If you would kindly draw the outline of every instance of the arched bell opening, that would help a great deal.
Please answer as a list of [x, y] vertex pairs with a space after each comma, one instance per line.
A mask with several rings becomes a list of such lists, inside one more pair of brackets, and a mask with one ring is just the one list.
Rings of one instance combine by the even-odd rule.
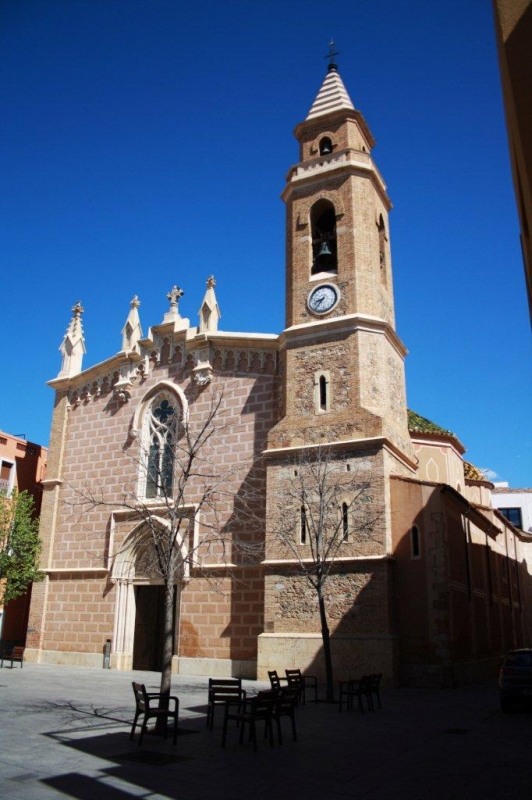
[[337, 274], [337, 247], [336, 214], [333, 204], [326, 200], [320, 200], [313, 207], [311, 211], [312, 257], [311, 275], [316, 275], [322, 273]]
[[319, 145], [319, 149], [320, 155], [330, 155], [333, 150], [333, 146], [332, 141], [329, 137], [325, 136], [320, 140]]

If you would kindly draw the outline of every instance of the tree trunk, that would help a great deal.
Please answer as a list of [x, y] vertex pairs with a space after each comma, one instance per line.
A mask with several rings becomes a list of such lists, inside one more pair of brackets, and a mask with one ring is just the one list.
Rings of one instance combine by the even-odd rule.
[[334, 703], [334, 691], [333, 670], [330, 640], [330, 634], [328, 625], [324, 598], [321, 591], [321, 587], [319, 587], [318, 592], [320, 620], [325, 663], [326, 679], [326, 702], [330, 703]]
[[[174, 596], [175, 590], [172, 582], [168, 581], [165, 585], [164, 611], [163, 628], [163, 644], [162, 665], [160, 687], [160, 693], [159, 708], [169, 709], [169, 698], [171, 691], [171, 675], [173, 651], [174, 625]], [[159, 735], [165, 735], [167, 724], [167, 717], [161, 717], [157, 719], [155, 733]]]

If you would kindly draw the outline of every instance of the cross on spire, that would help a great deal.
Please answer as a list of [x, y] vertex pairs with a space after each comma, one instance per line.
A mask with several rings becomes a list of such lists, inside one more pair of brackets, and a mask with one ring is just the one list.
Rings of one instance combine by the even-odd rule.
[[336, 56], [340, 54], [340, 51], [335, 51], [335, 45], [334, 40], [331, 39], [329, 46], [329, 53], [324, 57], [329, 59], [328, 71], [337, 70], [337, 65], [334, 60]]
[[178, 303], [180, 298], [184, 295], [184, 291], [178, 287], [174, 285], [171, 291], [167, 294], [167, 298], [170, 302], [171, 310], [177, 311]]

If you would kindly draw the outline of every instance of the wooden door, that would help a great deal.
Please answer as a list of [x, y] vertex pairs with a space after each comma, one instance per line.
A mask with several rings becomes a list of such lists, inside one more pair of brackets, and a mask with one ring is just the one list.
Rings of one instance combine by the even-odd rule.
[[133, 658], [133, 669], [138, 670], [159, 671], [162, 667], [163, 624], [164, 614], [164, 586], [159, 585], [155, 586], [137, 586], [135, 590], [136, 598], [136, 613]]

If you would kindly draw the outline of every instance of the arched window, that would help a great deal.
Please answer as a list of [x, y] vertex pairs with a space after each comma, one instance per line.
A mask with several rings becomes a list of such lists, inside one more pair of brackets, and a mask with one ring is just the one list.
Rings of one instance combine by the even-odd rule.
[[312, 207], [311, 214], [312, 258], [311, 274], [314, 275], [322, 272], [337, 273], [337, 245], [336, 216], [334, 206], [329, 201], [320, 200]]
[[319, 396], [320, 400], [319, 402], [320, 406], [320, 410], [324, 411], [327, 410], [327, 382], [325, 376], [321, 375], [319, 379]]
[[333, 147], [331, 139], [328, 137], [323, 137], [320, 141], [319, 145], [319, 149], [320, 155], [328, 155], [332, 153]]
[[384, 221], [382, 215], [380, 215], [378, 225], [379, 254], [380, 268], [381, 282], [386, 285], [386, 234]]
[[307, 530], [308, 526], [307, 521], [306, 510], [304, 505], [301, 505], [300, 512], [300, 544], [306, 544], [307, 538]]
[[343, 541], [347, 541], [349, 536], [349, 508], [347, 503], [343, 501], [342, 506], [342, 525]]
[[314, 374], [314, 397], [315, 413], [318, 414], [326, 413], [330, 411], [331, 400], [330, 391], [330, 375], [328, 371], [321, 371]]
[[143, 430], [145, 482], [145, 498], [162, 497], [169, 499], [172, 495], [175, 448], [178, 420], [178, 407], [176, 399], [167, 391], [156, 395], [150, 403], [145, 413]]

